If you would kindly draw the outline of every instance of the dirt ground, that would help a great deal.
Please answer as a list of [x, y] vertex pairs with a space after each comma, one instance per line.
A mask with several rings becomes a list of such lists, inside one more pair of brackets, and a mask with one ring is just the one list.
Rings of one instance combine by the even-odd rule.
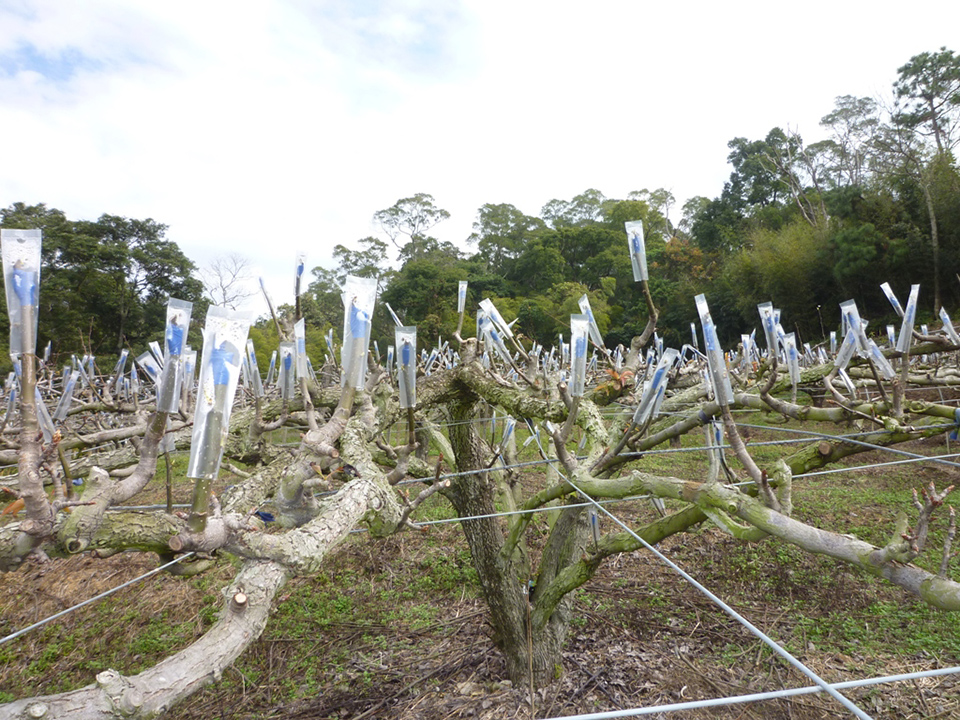
[[[336, 622], [314, 633], [271, 626], [220, 683], [198, 693], [169, 716], [193, 720], [256, 718], [385, 718], [439, 720], [450, 718], [549, 718], [771, 691], [811, 684], [798, 672], [777, 659], [746, 631], [648, 554], [636, 553], [609, 562], [577, 598], [578, 621], [572, 629], [559, 680], [536, 693], [532, 712], [529, 688], [513, 687], [505, 677], [504, 663], [490, 641], [484, 603], [466, 588], [458, 601], [444, 597], [442, 620], [415, 630], [403, 623]], [[776, 641], [798, 646], [797, 606], [803, 606], [806, 619], [844, 606], [855, 616], [879, 598], [907, 602], [897, 591], [829, 566], [819, 588], [791, 582], [785, 573], [778, 594], [756, 592], [729, 563], [731, 539], [709, 530], [665, 544], [666, 554], [682, 566], [707, 565], [713, 589]], [[79, 558], [6, 576], [0, 582], [0, 593], [18, 606], [4, 603], [3, 633], [154, 566], [147, 557], [123, 556], [101, 561]], [[848, 696], [875, 718], [960, 718], [960, 674], [941, 677], [846, 691]], [[892, 644], [887, 652], [822, 650], [801, 638], [799, 659], [829, 682], [947, 667], [960, 658], [922, 653], [906, 657]], [[159, 578], [122, 592], [117, 604], [130, 610], [125, 627], [101, 627], [104, 644], [122, 646], [138, 631], [129, 616], [170, 612], [170, 622], [203, 623], [198, 607], [209, 602], [209, 593], [172, 578]], [[831, 698], [810, 694], [793, 698], [656, 714], [651, 717], [807, 719], [847, 717], [845, 710]], [[0, 655], [0, 688], [5, 689], [43, 655], [52, 637], [64, 637], [90, 623], [103, 623], [103, 613], [86, 609], [70, 616], [58, 630], [20, 639], [18, 652]], [[90, 655], [81, 647], [65, 653], [42, 674], [91, 674], [76, 658]], [[407, 538], [390, 538], [379, 551], [382, 556], [404, 557], [412, 569], [420, 550]], [[371, 551], [360, 541], [342, 550], [332, 561], [342, 567], [368, 564]], [[294, 691], [301, 698], [289, 700], [291, 684], [306, 683], [301, 656], [306, 652], [315, 660], [309, 686]], [[336, 649], [339, 661], [329, 669], [324, 659]], [[37, 691], [54, 691], [53, 687], [41, 677]], [[395, 563], [401, 583], [404, 563]], [[137, 669], [137, 658], [129, 658], [131, 672]]]
[[[376, 541], [358, 535], [329, 558], [324, 577], [294, 579], [285, 588], [267, 630], [223, 676], [168, 715], [189, 720], [274, 718], [356, 720], [379, 718], [410, 720], [549, 718], [644, 707], [656, 718], [733, 718], [809, 720], [850, 716], [838, 702], [820, 694], [667, 713], [657, 706], [807, 686], [811, 683], [647, 551], [613, 557], [576, 596], [576, 614], [556, 682], [534, 693], [507, 681], [503, 660], [491, 642], [487, 617], [458, 527], [453, 523], [424, 534], [406, 533]], [[664, 541], [660, 549], [823, 678], [839, 682], [960, 665], [960, 625], [951, 615], [948, 626], [939, 615], [897, 588], [825, 560], [768, 541], [748, 546], [710, 527]], [[226, 559], [212, 572], [191, 581], [160, 574], [0, 647], [0, 698], [49, 693], [85, 684], [107, 666], [132, 674], [193, 641], [213, 620], [221, 600], [218, 592], [235, 570]], [[0, 577], [0, 637], [156, 567], [155, 556], [128, 553], [99, 561], [83, 556], [28, 567]], [[960, 674], [845, 690], [845, 694], [875, 719], [960, 718]], [[862, 505], [823, 519], [831, 528], [847, 515], [860, 524], [893, 525], [887, 508]], [[955, 471], [928, 467], [911, 470], [909, 482], [955, 482]], [[639, 503], [622, 511], [635, 520], [650, 507]], [[424, 580], [441, 577], [435, 591], [424, 591]], [[880, 473], [871, 471], [862, 482], [879, 483]], [[819, 623], [838, 630], [816, 636]]]

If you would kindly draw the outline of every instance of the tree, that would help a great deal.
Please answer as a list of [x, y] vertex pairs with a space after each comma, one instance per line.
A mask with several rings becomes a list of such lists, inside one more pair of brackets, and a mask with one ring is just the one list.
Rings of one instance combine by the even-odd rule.
[[[940, 249], [939, 228], [932, 187], [939, 168], [952, 163], [949, 154], [960, 138], [955, 132], [960, 120], [960, 58], [943, 46], [938, 53], [925, 53], [912, 57], [908, 63], [898, 69], [899, 77], [893, 86], [895, 102], [891, 115], [891, 124], [881, 136], [882, 149], [900, 159], [900, 170], [917, 181], [923, 193], [929, 221], [931, 246], [933, 255], [934, 309], [941, 307]], [[925, 146], [924, 138], [933, 138], [933, 147]]]
[[814, 227], [822, 227], [828, 220], [824, 199], [825, 182], [828, 173], [827, 166], [827, 148], [822, 145], [805, 147], [799, 134], [788, 129], [786, 133], [781, 133], [778, 143], [771, 143], [769, 149], [765, 154], [767, 164], [787, 188], [803, 219]]
[[338, 244], [334, 249], [333, 256], [338, 263], [338, 267], [336, 272], [340, 282], [348, 275], [367, 278], [386, 278], [391, 274], [386, 264], [388, 259], [387, 254], [387, 245], [382, 240], [369, 236], [358, 241], [362, 249], [352, 250], [343, 245]]
[[[422, 341], [434, 341], [441, 333], [449, 337], [457, 327], [456, 301], [459, 281], [466, 278], [466, 273], [453, 258], [446, 257], [447, 262], [433, 258], [409, 260], [404, 264], [382, 296], [384, 303], [388, 303], [400, 314], [401, 320], [407, 324], [413, 324], [415, 319], [420, 321], [431, 316], [431, 329], [423, 337]], [[387, 323], [379, 335], [393, 345], [393, 321]]]
[[344, 276], [338, 276], [337, 270], [332, 270], [321, 267], [314, 267], [311, 272], [315, 278], [308, 286], [306, 296], [310, 297], [314, 315], [309, 321], [313, 324], [322, 326], [326, 325], [337, 327], [341, 310], [341, 286]]
[[45, 291], [41, 297], [39, 334], [42, 343], [51, 342], [53, 353], [117, 353], [125, 347], [141, 347], [164, 327], [166, 299], [171, 296], [195, 302], [202, 302], [203, 284], [193, 276], [195, 267], [174, 242], [165, 239], [167, 227], [151, 219], [137, 220], [104, 214], [97, 221], [71, 221], [60, 211], [41, 204], [33, 206], [16, 203], [0, 212], [0, 224], [10, 228], [38, 227], [44, 231], [41, 276]]
[[411, 197], [399, 199], [392, 207], [374, 213], [373, 219], [378, 222], [393, 244], [399, 249], [403, 248], [399, 237], [406, 236], [409, 242], [416, 242], [424, 237], [425, 233], [440, 222], [450, 218], [449, 212], [435, 206], [433, 196], [425, 193], [418, 193]]
[[869, 162], [872, 151], [872, 143], [880, 124], [879, 107], [875, 99], [861, 98], [847, 95], [835, 98], [835, 109], [821, 119], [820, 125], [830, 130], [832, 136], [822, 147], [832, 158], [830, 178], [834, 187], [843, 186], [861, 186], [866, 182], [869, 172]]
[[728, 142], [729, 154], [727, 160], [734, 167], [719, 197], [705, 203], [697, 200], [695, 205], [685, 209], [685, 220], [698, 246], [707, 253], [723, 253], [742, 248], [750, 230], [761, 227], [777, 229], [792, 215], [783, 203], [790, 195], [791, 188], [785, 180], [793, 177], [793, 143], [780, 128], [773, 128], [763, 140], [752, 141], [739, 137]]
[[257, 294], [256, 290], [248, 284], [252, 281], [249, 259], [236, 252], [215, 256], [200, 273], [206, 296], [212, 304], [231, 308], [235, 310], [243, 301]]
[[337, 263], [337, 267], [332, 269], [317, 266], [310, 271], [314, 277], [301, 300], [302, 315], [309, 327], [325, 330], [332, 326], [339, 334], [341, 325], [341, 286], [348, 275], [365, 278], [377, 279], [380, 292], [388, 285], [396, 273], [387, 267], [387, 244], [379, 239], [371, 236], [358, 240], [359, 249], [353, 249], [341, 244], [336, 245], [332, 254]]
[[187, 300], [200, 300], [201, 283], [193, 276], [196, 267], [173, 242], [165, 239], [167, 226], [150, 219], [138, 220], [103, 214], [95, 223], [89, 225], [89, 230], [101, 243], [116, 254], [118, 270], [122, 270], [122, 279], [119, 272], [114, 275], [120, 296], [119, 321], [117, 348], [119, 350], [128, 334], [133, 334], [130, 326], [142, 317], [155, 328], [164, 321], [164, 306], [168, 297], [172, 296]]
[[478, 252], [492, 272], [507, 272], [507, 264], [517, 256], [530, 236], [547, 227], [543, 220], [526, 215], [513, 205], [508, 203], [494, 204], [486, 203], [479, 209], [473, 227], [474, 231], [467, 240], [477, 244]]
[[427, 236], [417, 236], [403, 246], [399, 254], [399, 258], [401, 262], [425, 260], [429, 259], [448, 263], [459, 259], [463, 256], [461, 252], [451, 241], [441, 241], [435, 238]]
[[[644, 222], [645, 234], [655, 233], [662, 234], [664, 238], [672, 237], [675, 233], [675, 228], [669, 217], [670, 209], [676, 204], [676, 199], [671, 191], [663, 188], [658, 188], [652, 191], [645, 189], [628, 193], [627, 201], [637, 200], [645, 203], [648, 209], [645, 214]], [[624, 218], [624, 220], [637, 219], [641, 216], [631, 218]]]
[[888, 109], [890, 120], [879, 128], [874, 145], [876, 150], [875, 161], [886, 177], [894, 179], [905, 177], [916, 183], [923, 195], [928, 222], [930, 243], [932, 252], [933, 300], [935, 311], [941, 307], [941, 290], [940, 231], [933, 191], [934, 179], [953, 163], [951, 150], [960, 138], [955, 132], [960, 119], [960, 58], [944, 47], [937, 53], [920, 53], [898, 70], [900, 76], [893, 84], [894, 102]]
[[607, 199], [599, 190], [589, 189], [567, 201], [552, 199], [541, 208], [541, 216], [548, 226], [554, 229], [585, 226], [602, 220], [604, 205]]
[[727, 144], [731, 151], [727, 160], [733, 167], [730, 179], [724, 188], [724, 196], [730, 199], [736, 208], [741, 211], [752, 211], [757, 208], [779, 205], [787, 189], [782, 180], [770, 165], [768, 159], [771, 155], [779, 153], [781, 149], [788, 141], [781, 128], [773, 128], [764, 140], [749, 141], [745, 138], [735, 138]]
[[[439, 492], [458, 513], [487, 602], [493, 634], [513, 681], [543, 685], [556, 678], [573, 613], [573, 594], [607, 558], [639, 548], [640, 542], [618, 528], [593, 539], [585, 498], [600, 500], [650, 494], [678, 503], [666, 517], [638, 517], [635, 532], [650, 544], [709, 521], [742, 539], [789, 543], [886, 579], [946, 610], [960, 610], [960, 585], [949, 577], [949, 547], [937, 573], [915, 565], [944, 492], [928, 491], [913, 531], [904, 525], [881, 547], [804, 523], [792, 515], [791, 475], [827, 466], [864, 448], [844, 441], [822, 441], [757, 464], [740, 437], [730, 407], [734, 406], [836, 424], [867, 420], [876, 427], [863, 438], [878, 446], [943, 434], [943, 419], [954, 422], [955, 408], [929, 402], [903, 402], [902, 385], [885, 381], [885, 394], [866, 402], [837, 392], [833, 364], [806, 367], [801, 380], [804, 388], [826, 390], [839, 400], [835, 408], [814, 408], [787, 401], [790, 381], [772, 359], [756, 373], [746, 368], [732, 403], [708, 397], [706, 387], [696, 382], [685, 389], [687, 370], [700, 377], [696, 364], [671, 375], [675, 392], [656, 419], [634, 426], [631, 413], [603, 414], [614, 401], [633, 401], [628, 372], [639, 372], [659, 314], [651, 300], [648, 324], [632, 344], [623, 366], [576, 399], [554, 369], [513, 358], [504, 366], [495, 351], [486, 367], [476, 339], [458, 340], [459, 360], [419, 378], [416, 410], [403, 410], [383, 368], [371, 364], [364, 389], [306, 385], [307, 395], [288, 404], [269, 397], [232, 416], [225, 453], [251, 465], [251, 473], [224, 490], [198, 530], [198, 510], [186, 518], [164, 512], [140, 513], [121, 509], [156, 475], [159, 442], [167, 432], [179, 448], [188, 445], [191, 429], [164, 412], [142, 416], [102, 387], [102, 401], [89, 409], [131, 419], [123, 433], [140, 438], [138, 447], [98, 458], [75, 458], [72, 471], [87, 478], [81, 503], [66, 498], [60, 467], [43, 460], [58, 449], [42, 440], [35, 414], [36, 365], [32, 356], [23, 357], [22, 421], [17, 448], [0, 451], [0, 458], [20, 461], [16, 485], [25, 517], [0, 526], [0, 567], [13, 571], [31, 555], [62, 556], [91, 550], [106, 553], [129, 550], [152, 552], [165, 559], [193, 551], [207, 556], [193, 571], [227, 554], [240, 566], [217, 622], [196, 644], [135, 677], [104, 670], [88, 688], [38, 700], [52, 716], [73, 711], [76, 717], [151, 717], [215, 677], [260, 634], [284, 583], [294, 575], [316, 572], [329, 552], [362, 522], [375, 538], [410, 528], [421, 502]], [[738, 462], [731, 463], [742, 485], [721, 483], [718, 462], [703, 467], [704, 483], [644, 473], [643, 452], [712, 421], [722, 422]], [[473, 422], [489, 406], [540, 427], [545, 449], [564, 475], [544, 478], [528, 492], [513, 473], [496, 465], [498, 456], [514, 457], [510, 443], [481, 435]], [[404, 270], [424, 272], [410, 287], [426, 294], [416, 312], [407, 306], [406, 322], [424, 319], [455, 299], [456, 266], [410, 261]], [[293, 452], [266, 443], [263, 428], [289, 419], [303, 432]], [[429, 465], [416, 459], [416, 440], [387, 445], [387, 428], [410, 423], [405, 439], [422, 435], [440, 452]], [[561, 313], [578, 310], [575, 299], [588, 288], [569, 283], [552, 299]], [[533, 510], [556, 502], [556, 520], [548, 526], [523, 513], [502, 516], [498, 509]], [[67, 429], [55, 442], [81, 449], [103, 440], [100, 431], [75, 435]], [[915, 356], [956, 349], [940, 334], [911, 349]], [[606, 322], [603, 286], [589, 295], [602, 331]], [[850, 374], [876, 382], [868, 361], [856, 359]], [[397, 483], [406, 478], [421, 481], [419, 493], [398, 492]], [[22, 699], [0, 709], [11, 715], [24, 712], [31, 701]], [[539, 554], [527, 547], [531, 532], [545, 535]], [[273, 515], [277, 529], [267, 533], [256, 511]], [[44, 490], [44, 474], [55, 476], [53, 499]], [[451, 465], [459, 473], [447, 482], [438, 476]], [[337, 493], [321, 500], [313, 492], [329, 486]], [[450, 422], [447, 434], [436, 427], [438, 418]], [[133, 472], [107, 474], [124, 466]], [[335, 472], [345, 462], [354, 470]]]
[[[866, 235], [861, 243], [855, 243], [847, 234], [854, 231], [843, 231], [835, 242], [836, 251], [832, 254], [825, 230], [812, 226], [800, 218], [778, 230], [759, 229], [751, 233], [749, 247], [729, 259], [724, 270], [725, 281], [734, 289], [738, 314], [748, 324], [757, 313], [757, 304], [770, 300], [781, 309], [791, 331], [795, 328], [806, 341], [823, 342], [819, 311], [820, 306], [830, 307], [852, 296], [860, 298], [884, 281], [883, 265], [876, 262], [877, 249], [866, 243], [866, 239], [874, 240], [878, 233]], [[878, 265], [875, 269], [862, 263], [868, 256]], [[844, 295], [837, 291], [837, 282], [850, 292]], [[858, 274], [865, 269], [872, 271], [861, 278]]]
[[860, 295], [868, 286], [880, 286], [876, 280], [877, 276], [886, 277], [881, 260], [882, 247], [885, 239], [871, 223], [841, 229], [833, 236], [834, 256], [833, 273], [839, 284], [851, 294]]
[[692, 235], [693, 227], [700, 214], [704, 212], [711, 201], [706, 196], [694, 196], [686, 201], [682, 207], [681, 212], [681, 219], [677, 226], [678, 231], [687, 236]]
[[745, 224], [746, 218], [727, 197], [723, 196], [709, 200], [693, 210], [695, 214], [691, 215], [690, 232], [699, 248], [705, 252], [714, 253], [729, 252], [741, 247], [744, 242], [746, 233]]
[[550, 232], [534, 238], [527, 242], [516, 258], [506, 276], [518, 286], [522, 286], [527, 293], [541, 293], [567, 278], [569, 269], [560, 250], [556, 235]]
[[894, 95], [899, 104], [895, 119], [896, 123], [910, 128], [925, 137], [933, 137], [937, 156], [950, 151], [960, 139], [956, 132], [960, 119], [960, 57], [944, 46], [936, 53], [925, 52], [915, 56], [898, 69], [899, 77], [894, 84]]

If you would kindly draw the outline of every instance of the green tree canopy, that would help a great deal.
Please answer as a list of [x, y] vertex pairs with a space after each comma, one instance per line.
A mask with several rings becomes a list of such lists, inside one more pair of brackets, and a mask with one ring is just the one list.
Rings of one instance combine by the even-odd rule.
[[72, 353], [117, 354], [123, 347], [141, 348], [149, 341], [162, 337], [167, 299], [171, 296], [205, 305], [202, 283], [193, 274], [196, 268], [175, 243], [165, 238], [167, 226], [150, 219], [140, 220], [105, 214], [95, 221], [69, 220], [62, 211], [40, 204], [31, 206], [18, 202], [0, 211], [0, 224], [10, 228], [40, 228], [43, 232], [40, 302], [39, 347], [51, 341], [53, 353]]
[[481, 206], [477, 213], [477, 218], [473, 225], [474, 230], [468, 241], [477, 243], [478, 253], [492, 272], [504, 272], [509, 260], [516, 258], [533, 234], [545, 228], [546, 224], [542, 219], [526, 215], [510, 203], [488, 204]]
[[451, 217], [449, 212], [436, 206], [432, 195], [424, 193], [417, 193], [411, 197], [399, 199], [393, 206], [376, 212], [373, 217], [379, 224], [397, 248], [402, 248], [401, 237], [405, 236], [411, 242], [423, 237], [433, 226]]
[[960, 119], [960, 56], [942, 46], [938, 52], [925, 52], [915, 56], [898, 69], [899, 77], [894, 84], [894, 93], [899, 104], [896, 120], [899, 124], [914, 128], [918, 132], [933, 139], [938, 154], [951, 150], [960, 139], [956, 132]]

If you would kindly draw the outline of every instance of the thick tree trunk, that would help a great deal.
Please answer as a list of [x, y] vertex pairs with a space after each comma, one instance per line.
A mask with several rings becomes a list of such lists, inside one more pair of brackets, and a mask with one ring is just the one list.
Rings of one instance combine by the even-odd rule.
[[[528, 686], [531, 676], [536, 687], [547, 685], [557, 679], [562, 667], [562, 650], [569, 625], [569, 609], [571, 598], [566, 598], [540, 627], [531, 626], [532, 610], [528, 594], [531, 577], [529, 562], [520, 545], [506, 548], [504, 521], [496, 517], [476, 517], [495, 515], [496, 484], [490, 472], [458, 478], [447, 492], [459, 516], [464, 519], [461, 523], [477, 571], [488, 608], [496, 646], [503, 652], [509, 678], [517, 685]], [[582, 508], [565, 510], [555, 526], [545, 551], [538, 582], [549, 582], [571, 557], [578, 558], [586, 532]], [[450, 439], [460, 472], [483, 469], [489, 462], [483, 443], [470, 422], [480, 415], [480, 406], [471, 400], [454, 405]]]

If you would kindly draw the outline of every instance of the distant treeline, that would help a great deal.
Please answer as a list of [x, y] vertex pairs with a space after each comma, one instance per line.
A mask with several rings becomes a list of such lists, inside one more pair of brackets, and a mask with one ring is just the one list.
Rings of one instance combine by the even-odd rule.
[[[123, 347], [143, 350], [150, 340], [162, 341], [168, 296], [203, 303], [203, 285], [194, 275], [195, 267], [174, 242], [165, 239], [166, 226], [149, 219], [137, 220], [104, 214], [97, 221], [69, 220], [62, 211], [40, 204], [31, 206], [18, 202], [0, 211], [0, 225], [6, 228], [40, 228], [43, 232], [39, 301], [38, 355], [49, 343], [52, 356], [60, 362], [69, 362], [70, 354], [90, 354], [115, 358]], [[3, 309], [0, 313], [0, 368], [10, 370], [6, 349], [9, 338], [9, 324], [5, 298], [1, 293]]]
[[[592, 188], [568, 201], [552, 199], [534, 217], [509, 204], [485, 204], [479, 210], [470, 239], [477, 251], [470, 255], [429, 235], [430, 229], [450, 216], [422, 192], [374, 215], [400, 253], [401, 268], [391, 270], [387, 242], [370, 236], [353, 247], [337, 246], [335, 269], [316, 268], [303, 309], [314, 325], [339, 327], [339, 280], [347, 274], [381, 277], [383, 296], [407, 324], [417, 324], [424, 340], [451, 335], [457, 324], [456, 302], [458, 281], [469, 280], [467, 335], [478, 300], [490, 296], [504, 315], [517, 318], [517, 331], [548, 346], [568, 330], [569, 314], [578, 312], [577, 299], [586, 292], [608, 346], [628, 342], [646, 323], [645, 304], [632, 275], [623, 221], [643, 220], [652, 295], [662, 313], [659, 328], [669, 345], [690, 342], [689, 324], [696, 319], [693, 295], [705, 292], [724, 341], [733, 345], [741, 332], [757, 326], [757, 303], [771, 300], [803, 342], [816, 343], [839, 324], [839, 302], [855, 297], [877, 333], [895, 315], [878, 287], [887, 280], [902, 299], [913, 283], [921, 283], [921, 320], [934, 320], [941, 304], [952, 311], [960, 301], [960, 175], [953, 152], [960, 135], [960, 57], [945, 49], [913, 57], [900, 69], [888, 100], [841, 96], [820, 123], [830, 138], [807, 146], [797, 133], [774, 128], [762, 139], [735, 138], [728, 143], [732, 171], [718, 198], [692, 197], [677, 211], [672, 193], [662, 189], [633, 192], [623, 199], [613, 199]], [[381, 304], [373, 334], [383, 343], [392, 342], [392, 322]]]

